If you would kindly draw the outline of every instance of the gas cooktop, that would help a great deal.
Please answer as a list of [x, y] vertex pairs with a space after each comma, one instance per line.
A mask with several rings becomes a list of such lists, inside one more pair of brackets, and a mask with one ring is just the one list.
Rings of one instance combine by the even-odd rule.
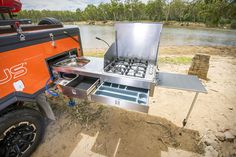
[[118, 58], [116, 59], [104, 69], [105, 72], [118, 74], [123, 75], [131, 76], [135, 77], [144, 78], [147, 70], [148, 65], [148, 61], [140, 59], [134, 58], [135, 59], [125, 58]]

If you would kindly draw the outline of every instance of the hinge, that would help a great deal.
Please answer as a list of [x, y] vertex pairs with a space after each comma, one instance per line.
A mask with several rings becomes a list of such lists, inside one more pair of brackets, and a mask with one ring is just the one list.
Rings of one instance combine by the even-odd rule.
[[160, 80], [159, 81], [158, 73], [159, 69], [155, 71], [155, 75], [154, 78], [153, 83], [157, 86]]
[[19, 35], [19, 40], [21, 41], [25, 41], [25, 35], [24, 35], [21, 27], [19, 22], [15, 22], [15, 25], [14, 26], [16, 30], [18, 35]]
[[56, 43], [55, 42], [53, 33], [50, 33], [49, 35], [51, 39], [51, 45], [54, 47], [56, 47]]

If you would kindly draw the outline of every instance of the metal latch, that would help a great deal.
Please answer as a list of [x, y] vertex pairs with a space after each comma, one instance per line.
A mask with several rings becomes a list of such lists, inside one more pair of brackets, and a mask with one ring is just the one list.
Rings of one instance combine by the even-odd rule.
[[20, 41], [25, 41], [25, 35], [24, 35], [21, 27], [19, 22], [15, 22], [15, 25], [14, 26], [19, 36]]
[[49, 35], [51, 39], [51, 45], [54, 47], [56, 47], [56, 43], [55, 42], [53, 33], [50, 33]]
[[21, 41], [25, 41], [25, 35], [21, 33], [19, 36], [20, 40]]

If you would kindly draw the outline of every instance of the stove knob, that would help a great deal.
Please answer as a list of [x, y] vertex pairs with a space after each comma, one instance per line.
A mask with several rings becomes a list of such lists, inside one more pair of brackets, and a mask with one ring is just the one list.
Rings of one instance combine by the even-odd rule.
[[153, 73], [153, 65], [150, 65], [149, 74], [152, 75]]

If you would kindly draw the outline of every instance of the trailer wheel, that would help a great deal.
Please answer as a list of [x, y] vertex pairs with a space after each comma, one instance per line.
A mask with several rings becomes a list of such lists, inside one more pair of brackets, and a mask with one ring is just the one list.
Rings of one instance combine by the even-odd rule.
[[45, 129], [45, 121], [43, 116], [37, 111], [33, 109], [27, 108], [20, 108], [22, 109], [17, 109], [6, 114], [1, 117], [0, 118], [0, 156], [3, 157], [27, 157], [31, 155], [32, 153], [37, 147], [41, 141], [43, 137]]
[[46, 18], [41, 19], [38, 24], [39, 25], [61, 25], [62, 26], [63, 25], [58, 19], [50, 17], [46, 17]]

